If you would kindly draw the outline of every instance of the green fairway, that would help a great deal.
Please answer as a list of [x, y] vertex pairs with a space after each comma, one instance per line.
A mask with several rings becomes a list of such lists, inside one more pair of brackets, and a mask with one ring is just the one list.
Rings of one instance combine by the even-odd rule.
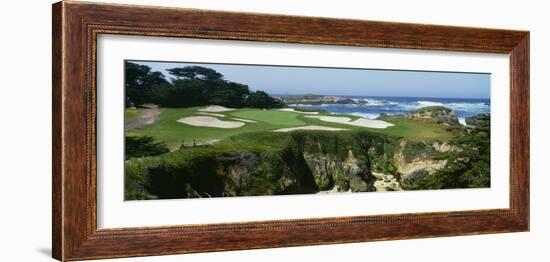
[[[332, 123], [313, 118], [309, 118], [304, 114], [271, 109], [271, 110], [245, 108], [224, 112], [216, 112], [224, 117], [215, 117], [223, 121], [236, 121], [232, 118], [252, 120], [256, 122], [246, 122], [244, 126], [237, 128], [198, 127], [176, 122], [182, 118], [192, 116], [206, 116], [197, 111], [198, 107], [190, 108], [162, 108], [160, 114], [153, 124], [147, 125], [131, 130], [126, 130], [126, 136], [152, 136], [155, 140], [165, 142], [171, 150], [178, 149], [183, 141], [187, 145], [192, 144], [194, 139], [198, 144], [209, 143], [215, 143], [240, 134], [251, 133], [257, 133], [263, 131], [271, 131], [282, 128], [295, 127], [313, 125], [342, 128], [352, 130], [366, 130], [391, 136], [404, 137], [415, 139], [446, 139], [451, 136], [444, 126], [428, 121], [411, 120], [401, 117], [388, 118], [384, 121], [391, 122], [394, 126], [382, 129], [360, 127], [337, 123]], [[125, 113], [126, 117], [134, 119], [140, 116], [136, 109], [127, 109]], [[356, 120], [357, 116], [341, 115]], [[322, 115], [341, 116], [325, 113], [320, 113]]]
[[303, 120], [298, 118], [299, 113], [288, 112], [277, 110], [248, 109], [239, 109], [241, 110], [230, 111], [225, 114], [235, 116], [233, 117], [248, 119], [256, 121], [259, 123], [274, 126], [278, 128], [289, 127], [293, 127], [305, 125], [307, 123]]

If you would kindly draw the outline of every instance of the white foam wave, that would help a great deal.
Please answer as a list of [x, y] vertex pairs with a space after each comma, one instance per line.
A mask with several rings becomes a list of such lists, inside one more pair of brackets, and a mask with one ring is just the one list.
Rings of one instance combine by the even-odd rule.
[[449, 108], [454, 111], [463, 111], [476, 113], [477, 112], [485, 112], [491, 107], [487, 104], [482, 102], [477, 102], [473, 103], [469, 102], [459, 102], [447, 103], [428, 101], [418, 101], [415, 103], [402, 103], [398, 105], [399, 108], [405, 110], [415, 110], [423, 107], [432, 106], [443, 106]]
[[[354, 98], [356, 102], [365, 101], [368, 103], [356, 104], [322, 104], [318, 105], [304, 104], [293, 104], [289, 106], [306, 107], [311, 107], [324, 108], [328, 111], [334, 111], [329, 108], [335, 107], [335, 109], [342, 108], [338, 110], [333, 110], [337, 112], [350, 114], [369, 119], [374, 119], [379, 116], [379, 112], [385, 112], [389, 114], [401, 114], [416, 110], [423, 107], [430, 106], [443, 106], [451, 109], [461, 116], [468, 115], [473, 115], [490, 111], [490, 104], [488, 103], [477, 101], [473, 101], [443, 102], [426, 100], [410, 101], [391, 101], [383, 99], [363, 98]], [[351, 112], [353, 113], [347, 113], [347, 111]], [[367, 112], [362, 112], [360, 111], [369, 111]]]
[[375, 99], [363, 99], [364, 102], [366, 102], [365, 106], [377, 106], [392, 105], [396, 105], [399, 103], [392, 101], [381, 100]]
[[445, 106], [452, 109], [453, 110], [472, 111], [477, 111], [486, 110], [490, 107], [488, 104], [482, 103], [447, 103], [449, 104], [445, 104]]
[[458, 119], [460, 124], [464, 126], [467, 126], [465, 119], [465, 117], [459, 117]]
[[444, 104], [440, 102], [426, 101], [419, 101], [417, 102], [420, 106], [424, 107], [429, 106], [444, 106]]

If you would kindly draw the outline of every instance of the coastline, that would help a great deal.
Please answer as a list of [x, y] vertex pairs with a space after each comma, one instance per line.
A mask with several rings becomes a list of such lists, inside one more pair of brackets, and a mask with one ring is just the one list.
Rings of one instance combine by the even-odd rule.
[[[424, 97], [395, 97], [373, 96], [356, 96], [334, 95], [327, 96], [319, 95], [306, 95], [308, 99], [304, 100], [297, 99], [300, 95], [294, 95], [290, 96], [295, 103], [289, 103], [285, 99], [285, 95], [273, 95], [286, 102], [288, 107], [297, 109], [320, 110], [333, 114], [344, 114], [357, 116], [362, 118], [374, 120], [383, 115], [395, 116], [396, 115], [403, 115], [423, 107], [430, 106], [441, 106], [446, 107], [454, 111], [459, 119], [461, 124], [465, 125], [465, 118], [484, 113], [490, 113], [490, 98], [446, 98]], [[318, 97], [320, 101], [333, 101], [328, 103], [310, 102], [311, 97]], [[339, 104], [338, 101], [345, 101]]]

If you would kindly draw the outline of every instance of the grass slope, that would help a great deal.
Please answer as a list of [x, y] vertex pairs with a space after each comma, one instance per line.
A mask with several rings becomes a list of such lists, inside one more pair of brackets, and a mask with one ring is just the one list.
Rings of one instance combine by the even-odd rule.
[[127, 108], [125, 111], [125, 122], [129, 122], [135, 120], [139, 118], [139, 109], [135, 108]]

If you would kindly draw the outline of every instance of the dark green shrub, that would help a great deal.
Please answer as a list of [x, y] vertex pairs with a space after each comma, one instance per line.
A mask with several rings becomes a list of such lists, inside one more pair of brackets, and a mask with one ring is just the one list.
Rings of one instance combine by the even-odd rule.
[[160, 142], [155, 142], [153, 137], [147, 136], [143, 136], [139, 137], [135, 136], [125, 136], [125, 159], [150, 156], [154, 156], [162, 154], [169, 152], [169, 151], [165, 144]]

